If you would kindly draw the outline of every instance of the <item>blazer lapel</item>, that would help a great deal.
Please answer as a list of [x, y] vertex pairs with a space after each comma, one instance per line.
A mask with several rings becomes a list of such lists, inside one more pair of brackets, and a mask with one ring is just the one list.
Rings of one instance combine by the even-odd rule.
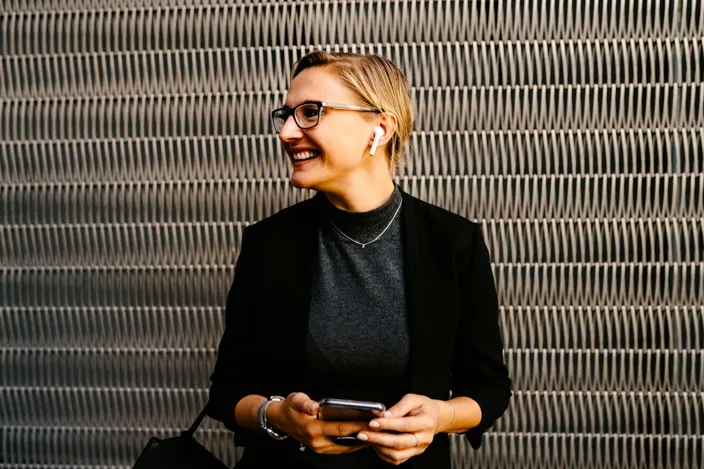
[[406, 299], [410, 340], [410, 364], [411, 392], [423, 394], [427, 382], [428, 366], [432, 366], [429, 362], [434, 335], [431, 320], [432, 295], [433, 290], [430, 284], [433, 280], [429, 272], [432, 259], [429, 258], [428, 239], [421, 220], [416, 201], [413, 197], [402, 191], [404, 207], [403, 206], [404, 261], [405, 265], [404, 270], [406, 281]]
[[[281, 333], [280, 339], [287, 356], [284, 361], [291, 367], [291, 372], [301, 369], [301, 364], [305, 362], [308, 323], [311, 303], [314, 271], [318, 266], [317, 231], [319, 222], [322, 192], [307, 201], [308, 206], [300, 212], [299, 216], [286, 232], [281, 232], [277, 248], [281, 271], [274, 275], [283, 285], [281, 296], [274, 301], [281, 306], [277, 316], [280, 321], [276, 327]], [[296, 371], [300, 391], [305, 385], [305, 377]]]

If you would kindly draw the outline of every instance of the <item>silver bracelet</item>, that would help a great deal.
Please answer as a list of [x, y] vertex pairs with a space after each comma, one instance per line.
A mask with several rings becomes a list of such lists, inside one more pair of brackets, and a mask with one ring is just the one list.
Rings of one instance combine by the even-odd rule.
[[264, 430], [273, 438], [277, 440], [282, 440], [286, 439], [290, 436], [284, 433], [280, 433], [275, 430], [267, 425], [266, 410], [267, 408], [272, 402], [285, 400], [285, 398], [281, 396], [271, 396], [268, 400], [264, 401], [258, 408], [258, 420], [260, 427]]

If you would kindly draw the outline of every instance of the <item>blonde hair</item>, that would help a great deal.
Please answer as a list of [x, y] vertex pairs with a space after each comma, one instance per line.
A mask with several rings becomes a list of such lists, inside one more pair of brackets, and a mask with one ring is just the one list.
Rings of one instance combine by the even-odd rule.
[[404, 145], [412, 131], [414, 118], [409, 86], [407, 78], [395, 64], [383, 56], [374, 54], [340, 53], [332, 53], [321, 50], [314, 50], [305, 55], [293, 65], [292, 80], [305, 69], [318, 66], [323, 67], [341, 81], [365, 105], [379, 110], [385, 114], [395, 116], [397, 124], [397, 130], [387, 144], [387, 155], [392, 175], [397, 174], [404, 162]]

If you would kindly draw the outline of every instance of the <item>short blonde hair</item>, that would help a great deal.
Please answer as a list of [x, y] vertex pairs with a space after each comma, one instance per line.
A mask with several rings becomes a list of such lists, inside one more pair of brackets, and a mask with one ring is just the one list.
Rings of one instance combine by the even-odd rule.
[[323, 67], [341, 81], [347, 88], [351, 90], [364, 105], [377, 109], [388, 115], [392, 115], [396, 118], [397, 130], [387, 144], [387, 155], [392, 176], [398, 173], [404, 162], [404, 145], [412, 132], [414, 119], [409, 83], [403, 72], [390, 60], [380, 55], [372, 54], [342, 53], [332, 53], [321, 50], [312, 50], [293, 65], [292, 80], [305, 69], [313, 67]]

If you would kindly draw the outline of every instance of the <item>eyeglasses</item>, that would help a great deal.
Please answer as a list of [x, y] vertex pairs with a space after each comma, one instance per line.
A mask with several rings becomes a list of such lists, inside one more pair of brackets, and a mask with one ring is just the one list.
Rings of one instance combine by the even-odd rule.
[[323, 108], [328, 108], [342, 110], [349, 110], [363, 112], [369, 112], [380, 113], [381, 111], [371, 108], [345, 104], [324, 102], [325, 101], [309, 101], [300, 104], [292, 108], [280, 108], [272, 111], [271, 116], [273, 125], [276, 133], [279, 133], [290, 115], [294, 115], [294, 120], [298, 127], [302, 129], [309, 129], [314, 127], [319, 123], [321, 114]]

